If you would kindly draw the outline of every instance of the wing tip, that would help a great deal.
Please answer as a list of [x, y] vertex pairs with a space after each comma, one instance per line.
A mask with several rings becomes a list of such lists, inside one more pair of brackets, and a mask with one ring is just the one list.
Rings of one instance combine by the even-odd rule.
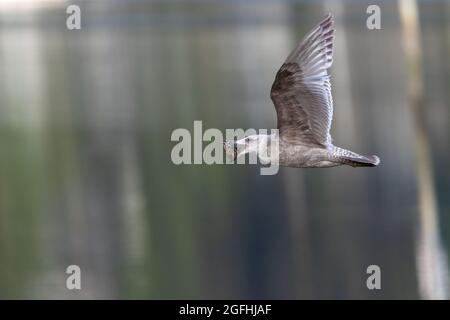
[[334, 15], [330, 12], [328, 12], [325, 17], [320, 24], [321, 25], [323, 25], [327, 23], [333, 24], [334, 20]]
[[326, 15], [325, 19], [324, 20], [330, 19], [334, 19], [334, 15], [330, 12], [329, 11]]
[[334, 15], [330, 13], [328, 13], [324, 19], [319, 23], [320, 28], [322, 31], [327, 30], [327, 31], [331, 29], [332, 30], [334, 30]]
[[289, 55], [286, 59], [284, 63], [297, 62], [302, 50], [308, 49], [312, 45], [318, 42], [326, 45], [327, 51], [329, 48], [331, 56], [335, 37], [334, 20], [334, 15], [329, 12], [324, 19], [315, 26], [301, 41], [297, 46]]

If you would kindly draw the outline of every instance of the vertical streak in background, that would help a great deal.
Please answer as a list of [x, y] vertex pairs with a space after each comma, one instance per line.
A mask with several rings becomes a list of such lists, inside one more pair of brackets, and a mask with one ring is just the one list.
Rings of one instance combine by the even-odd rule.
[[[361, 150], [361, 146], [365, 140], [360, 134], [361, 126], [355, 119], [355, 103], [353, 95], [354, 87], [352, 80], [352, 75], [358, 80], [358, 72], [352, 69], [353, 67], [350, 43], [356, 38], [358, 32], [346, 23], [347, 19], [351, 18], [351, 13], [348, 12], [348, 4], [341, 0], [324, 0], [322, 6], [325, 14], [333, 13], [335, 22], [335, 41], [333, 59], [333, 64], [329, 70], [331, 76], [332, 90], [334, 104], [333, 119], [331, 132], [338, 146], [344, 142], [346, 146]], [[336, 268], [341, 269], [338, 276], [342, 279], [334, 282], [336, 287], [340, 283], [345, 283], [347, 292], [338, 298], [344, 298], [357, 295], [361, 296], [367, 293], [363, 287], [359, 285], [358, 281], [354, 281], [354, 275], [360, 272], [361, 259], [364, 255], [356, 245], [349, 239], [360, 239], [367, 245], [367, 238], [361, 237], [355, 233], [347, 239], [343, 239], [341, 233], [351, 227], [342, 224], [334, 225], [340, 220], [351, 215], [350, 211], [346, 209], [345, 200], [354, 203], [355, 212], [361, 210], [367, 220], [371, 212], [358, 204], [368, 202], [370, 198], [369, 193], [369, 183], [356, 174], [349, 174], [347, 170], [339, 170], [331, 173], [327, 184], [328, 194], [323, 194], [324, 200], [343, 211], [340, 215], [330, 214], [327, 224], [330, 231], [330, 236], [335, 245], [334, 250], [341, 252], [340, 257], [347, 249], [358, 253], [358, 254], [346, 256], [346, 262], [336, 257], [334, 261]], [[349, 185], [358, 186], [349, 193], [347, 188], [338, 188], [334, 187], [341, 185], [343, 180]]]
[[333, 93], [333, 98], [339, 106], [334, 112], [335, 114], [340, 113], [338, 117], [334, 116], [333, 118], [336, 128], [346, 128], [339, 132], [339, 140], [344, 141], [349, 145], [354, 146], [358, 146], [356, 127], [354, 116], [354, 111], [350, 73], [349, 55], [347, 41], [348, 36], [347, 29], [342, 22], [345, 18], [345, 14], [342, 1], [328, 0], [323, 3], [325, 14], [329, 12], [335, 16], [335, 37], [336, 37], [334, 50], [333, 65], [329, 71], [333, 77], [334, 73], [339, 76], [339, 81], [335, 81], [331, 80], [334, 88]]
[[421, 63], [422, 54], [420, 44], [420, 29], [417, 4], [415, 0], [399, 0], [399, 10], [403, 32], [403, 37], [407, 67], [406, 73], [407, 77], [408, 99], [414, 121], [416, 163], [417, 183], [420, 213], [420, 233], [417, 248], [417, 262], [419, 289], [423, 299], [446, 299], [448, 295], [447, 288], [448, 279], [446, 255], [441, 246], [438, 227], [438, 212], [433, 177], [433, 171], [429, 147], [429, 143], [423, 116], [424, 112], [424, 90]]
[[[309, 231], [310, 227], [310, 220], [308, 214], [308, 205], [306, 200], [305, 175], [301, 170], [286, 168], [287, 170], [280, 171], [282, 176], [284, 193], [286, 199], [289, 223], [289, 229], [292, 248], [292, 268], [289, 272], [293, 275], [292, 284], [293, 296], [297, 299], [309, 299], [314, 297], [314, 284], [315, 284], [312, 261], [313, 257], [312, 250], [311, 236]], [[282, 64], [284, 60], [301, 40], [302, 36], [293, 30], [295, 26], [288, 24], [284, 24], [277, 29], [273, 29], [272, 33], [267, 35], [272, 39], [267, 43], [270, 43], [272, 48], [270, 52], [272, 61], [275, 68], [273, 71], [273, 80], [277, 71], [276, 68]], [[284, 21], [289, 21], [289, 15], [293, 9], [291, 4], [284, 2], [278, 3], [280, 10], [280, 14]], [[273, 44], [273, 39], [278, 39], [276, 45]], [[271, 105], [271, 111], [275, 113], [275, 109]]]

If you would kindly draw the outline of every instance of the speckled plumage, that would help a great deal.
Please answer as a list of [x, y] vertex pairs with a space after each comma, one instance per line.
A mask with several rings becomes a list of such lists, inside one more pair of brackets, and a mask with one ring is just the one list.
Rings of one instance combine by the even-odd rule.
[[354, 167], [379, 165], [380, 159], [376, 156], [365, 156], [333, 145], [330, 133], [333, 114], [333, 104], [330, 79], [327, 70], [332, 64], [333, 60], [334, 32], [334, 20], [330, 14], [306, 35], [297, 47], [293, 50], [277, 73], [271, 91], [271, 97], [277, 113], [277, 126], [279, 130], [279, 136], [258, 136], [258, 139], [247, 137], [236, 142], [227, 142], [224, 147], [227, 154], [235, 158], [239, 155], [258, 150], [258, 144], [265, 143], [278, 139], [279, 147], [279, 156], [271, 160], [283, 166], [296, 167], [329, 167], [341, 165], [349, 165]]

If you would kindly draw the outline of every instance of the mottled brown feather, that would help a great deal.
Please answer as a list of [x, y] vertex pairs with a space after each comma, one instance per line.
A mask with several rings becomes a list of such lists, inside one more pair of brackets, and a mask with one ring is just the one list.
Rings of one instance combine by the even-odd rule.
[[330, 131], [333, 112], [333, 105], [331, 93], [331, 87], [327, 70], [331, 66], [332, 62], [334, 31], [333, 16], [329, 15], [309, 33], [291, 53], [276, 75], [271, 91], [271, 96], [277, 113], [278, 127], [280, 134], [280, 138], [284, 141], [292, 144], [313, 145], [328, 147], [331, 143]]

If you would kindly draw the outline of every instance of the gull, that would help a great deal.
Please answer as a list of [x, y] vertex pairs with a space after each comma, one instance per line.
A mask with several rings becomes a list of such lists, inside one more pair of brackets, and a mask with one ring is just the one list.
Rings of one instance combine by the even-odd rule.
[[[371, 155], [362, 155], [334, 145], [330, 134], [333, 112], [333, 103], [330, 79], [327, 69], [331, 67], [333, 60], [334, 34], [334, 20], [332, 15], [328, 14], [315, 28], [310, 31], [290, 54], [277, 73], [270, 94], [277, 113], [277, 125], [278, 133], [270, 135], [250, 135], [235, 141], [225, 141], [224, 146], [225, 152], [228, 157], [234, 159], [249, 152], [256, 152], [260, 160], [278, 164], [282, 166], [301, 168], [318, 168], [348, 165], [355, 167], [370, 167], [377, 166], [380, 162], [379, 156]], [[276, 153], [269, 151], [271, 145], [277, 145]]]

